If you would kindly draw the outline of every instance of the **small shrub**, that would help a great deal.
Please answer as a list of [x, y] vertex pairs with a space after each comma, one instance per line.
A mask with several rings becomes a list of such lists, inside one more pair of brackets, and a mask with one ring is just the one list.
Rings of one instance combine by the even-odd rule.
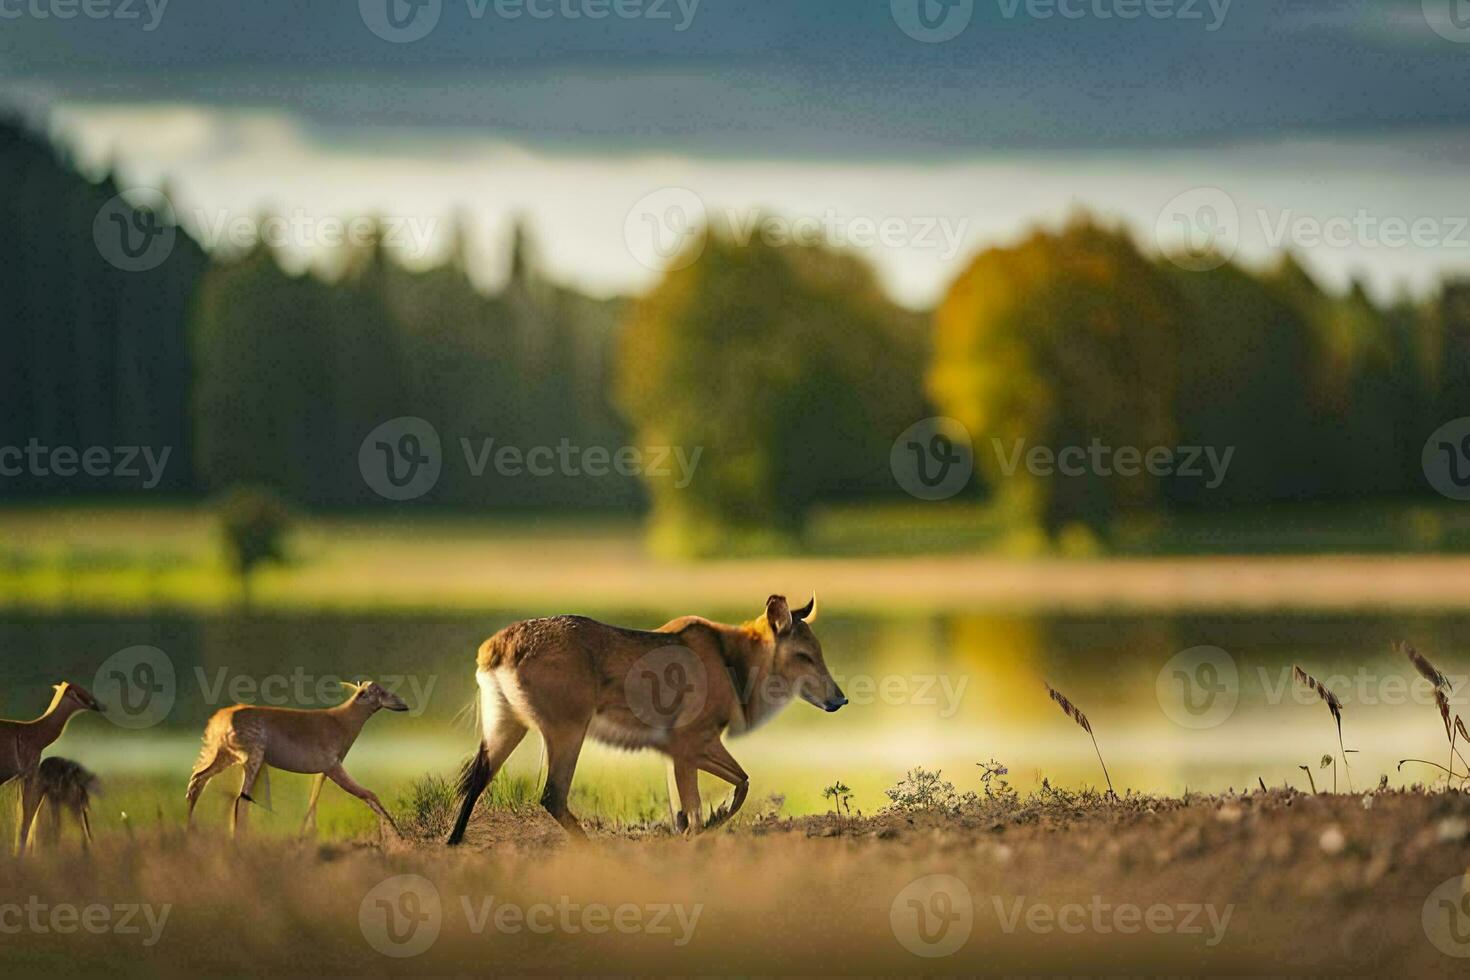
[[396, 808], [399, 812], [401, 825], [414, 836], [441, 837], [448, 833], [452, 825], [457, 803], [456, 790], [452, 782], [440, 776], [430, 774], [415, 780], [400, 796]]
[[929, 771], [917, 766], [908, 772], [900, 782], [884, 791], [891, 803], [888, 809], [904, 812], [935, 810], [957, 812], [973, 794], [962, 796], [957, 793], [953, 784], [941, 778], [941, 771]]

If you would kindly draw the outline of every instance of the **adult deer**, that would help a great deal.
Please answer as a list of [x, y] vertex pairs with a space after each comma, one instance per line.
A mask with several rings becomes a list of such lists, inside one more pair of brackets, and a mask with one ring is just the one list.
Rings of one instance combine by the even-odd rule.
[[86, 690], [67, 681], [54, 686], [54, 696], [50, 705], [41, 716], [31, 721], [0, 720], [0, 786], [18, 778], [22, 781], [20, 826], [17, 850], [24, 853], [31, 825], [41, 801], [41, 787], [36, 775], [43, 751], [60, 737], [73, 715], [83, 711], [104, 711], [103, 706]]
[[[772, 595], [761, 615], [741, 625], [727, 625], [692, 616], [677, 618], [655, 631], [624, 629], [574, 615], [515, 623], [491, 637], [479, 648], [476, 679], [480, 689], [481, 745], [461, 774], [461, 811], [447, 843], [461, 844], [478, 798], [532, 726], [538, 729], [546, 745], [548, 774], [541, 805], [574, 837], [585, 836], [566, 804], [574, 772], [585, 737], [624, 749], [655, 749], [670, 758], [671, 806], [675, 829], [692, 834], [719, 826], [737, 814], [749, 791], [748, 776], [722, 743], [724, 733], [744, 734], [769, 720], [796, 697], [830, 713], [849, 703], [825, 665], [821, 645], [809, 625], [815, 620], [815, 598], [804, 607], [791, 610], [784, 596]], [[732, 799], [703, 822], [697, 777], [702, 770], [733, 785]]]
[[342, 683], [352, 694], [343, 704], [326, 709], [307, 710], [247, 705], [237, 705], [216, 711], [207, 724], [200, 756], [187, 787], [188, 823], [192, 827], [194, 808], [208, 780], [236, 764], [244, 766], [243, 780], [231, 813], [230, 828], [233, 836], [240, 828], [243, 817], [241, 803], [252, 803], [257, 779], [265, 774], [267, 766], [287, 771], [315, 775], [304, 829], [312, 823], [321, 787], [328, 778], [364, 803], [401, 836], [395, 822], [374, 793], [353, 781], [341, 765], [368, 719], [381, 709], [403, 712], [409, 709], [403, 700], [376, 682]]

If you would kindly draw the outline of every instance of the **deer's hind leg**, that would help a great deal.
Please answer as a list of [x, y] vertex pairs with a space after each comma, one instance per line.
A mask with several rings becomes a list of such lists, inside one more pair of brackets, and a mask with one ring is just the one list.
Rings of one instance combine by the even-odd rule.
[[82, 806], [77, 811], [77, 816], [82, 832], [84, 848], [90, 849], [93, 841], [92, 832], [91, 832], [88, 806]]
[[326, 771], [325, 775], [347, 792], [363, 801], [392, 829], [395, 835], [402, 837], [402, 834], [392, 817], [374, 793], [353, 781], [339, 763], [338, 765]]
[[[248, 821], [248, 806], [255, 803], [253, 796], [258, 778], [264, 766], [265, 749], [258, 746], [251, 749], [244, 761], [244, 771], [242, 777], [241, 789], [233, 805], [230, 825], [231, 835], [236, 836], [247, 828]], [[242, 810], [242, 804], [247, 808]]]
[[569, 792], [587, 729], [587, 722], [579, 726], [569, 724], [543, 727], [542, 733], [546, 748], [548, 769], [546, 782], [540, 802], [555, 820], [574, 838], [585, 839], [585, 832], [576, 818], [570, 811], [568, 804]]
[[211, 761], [202, 765], [191, 774], [186, 792], [187, 808], [186, 826], [192, 829], [194, 812], [198, 800], [208, 782], [215, 776], [238, 761], [226, 748], [220, 747]]

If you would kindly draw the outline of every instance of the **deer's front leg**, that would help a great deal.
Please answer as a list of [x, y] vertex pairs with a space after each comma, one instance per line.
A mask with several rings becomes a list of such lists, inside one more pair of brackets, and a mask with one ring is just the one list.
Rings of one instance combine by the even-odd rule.
[[699, 768], [731, 783], [733, 787], [733, 798], [712, 813], [706, 829], [713, 829], [730, 820], [739, 812], [748, 795], [749, 785], [748, 776], [722, 743], [717, 740], [707, 746], [699, 764]]
[[698, 833], [702, 827], [703, 823], [698, 782], [698, 769], [691, 761], [677, 758], [674, 763], [674, 777], [679, 799], [679, 808], [676, 818], [676, 830], [692, 835]]

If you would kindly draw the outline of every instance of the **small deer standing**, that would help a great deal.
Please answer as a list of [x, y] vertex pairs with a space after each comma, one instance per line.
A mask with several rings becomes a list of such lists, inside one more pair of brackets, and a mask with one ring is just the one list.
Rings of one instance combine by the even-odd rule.
[[401, 837], [397, 825], [374, 793], [353, 781], [341, 765], [368, 719], [379, 710], [408, 711], [405, 701], [373, 681], [360, 684], [343, 683], [352, 692], [346, 703], [327, 709], [306, 710], [245, 705], [237, 705], [217, 711], [206, 725], [201, 753], [187, 787], [188, 823], [192, 828], [194, 808], [207, 782], [222, 771], [240, 763], [244, 770], [240, 791], [233, 805], [230, 824], [232, 836], [238, 833], [246, 817], [240, 804], [252, 802], [257, 779], [265, 774], [268, 800], [268, 767], [315, 776], [302, 833], [313, 825], [319, 795], [326, 779], [330, 779], [347, 792], [363, 801]]
[[81, 711], [104, 711], [103, 706], [86, 690], [67, 681], [56, 685], [52, 703], [41, 716], [31, 721], [0, 720], [0, 786], [18, 778], [22, 781], [21, 810], [17, 852], [24, 853], [32, 823], [41, 801], [41, 787], [37, 776], [43, 750], [60, 737], [72, 716]]
[[[49, 757], [41, 761], [36, 776], [40, 792], [42, 809], [49, 832], [46, 836], [51, 844], [60, 842], [63, 815], [69, 813], [80, 829], [84, 846], [89, 848], [92, 842], [89, 816], [91, 797], [101, 793], [100, 783], [94, 774], [74, 761], [59, 757]], [[38, 817], [32, 828], [32, 847], [42, 822]]]

